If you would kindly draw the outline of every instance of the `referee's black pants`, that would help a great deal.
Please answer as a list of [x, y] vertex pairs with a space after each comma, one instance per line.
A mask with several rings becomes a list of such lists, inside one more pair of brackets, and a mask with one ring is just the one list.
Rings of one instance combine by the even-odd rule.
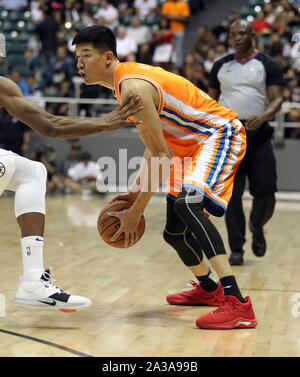
[[244, 157], [237, 171], [234, 183], [233, 191], [231, 199], [229, 203], [225, 217], [228, 235], [229, 244], [232, 252], [242, 252], [245, 241], [246, 223], [245, 216], [243, 211], [242, 198], [244, 191], [246, 182], [246, 178], [248, 178], [250, 193], [253, 197], [252, 207], [250, 215], [250, 220], [254, 229], [261, 229], [272, 216], [275, 206], [275, 193], [277, 190], [276, 183], [277, 179], [276, 170], [276, 163], [271, 140], [272, 134], [272, 130], [269, 124], [265, 122], [258, 130], [252, 131], [246, 131], [247, 135], [247, 149]]

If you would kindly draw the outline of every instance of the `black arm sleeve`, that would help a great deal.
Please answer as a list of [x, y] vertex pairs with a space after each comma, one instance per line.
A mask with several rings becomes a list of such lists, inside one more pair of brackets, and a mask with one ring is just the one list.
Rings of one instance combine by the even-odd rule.
[[268, 88], [268, 86], [277, 85], [285, 85], [285, 81], [284, 79], [282, 70], [279, 64], [272, 58], [268, 57], [264, 62], [266, 73], [266, 84]]

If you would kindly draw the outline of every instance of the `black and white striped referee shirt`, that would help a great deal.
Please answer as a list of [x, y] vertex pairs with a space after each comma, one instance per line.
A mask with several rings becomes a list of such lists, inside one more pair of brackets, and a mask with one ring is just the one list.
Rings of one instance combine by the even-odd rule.
[[209, 86], [214, 89], [219, 89], [221, 94], [218, 102], [226, 107], [234, 110], [242, 120], [247, 119], [254, 115], [258, 115], [264, 112], [267, 102], [267, 87], [273, 85], [284, 85], [284, 80], [282, 71], [280, 65], [271, 57], [257, 50], [247, 61], [240, 61], [235, 54], [230, 54], [215, 62], [211, 70]]

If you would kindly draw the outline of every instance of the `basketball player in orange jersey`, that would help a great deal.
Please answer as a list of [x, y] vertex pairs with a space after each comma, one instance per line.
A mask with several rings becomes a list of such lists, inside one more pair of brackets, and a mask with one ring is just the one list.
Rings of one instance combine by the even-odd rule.
[[[243, 298], [229, 264], [223, 242], [218, 231], [209, 219], [208, 214], [221, 217], [225, 213], [232, 191], [235, 172], [244, 155], [246, 146], [245, 129], [233, 111], [222, 106], [184, 78], [159, 68], [133, 62], [119, 63], [116, 53], [116, 41], [111, 29], [101, 26], [92, 26], [79, 31], [72, 43], [76, 45], [77, 65], [80, 74], [87, 85], [98, 84], [111, 88], [120, 103], [131, 93], [141, 94], [143, 110], [135, 115], [134, 119], [143, 121], [137, 127], [142, 141], [146, 147], [143, 162], [136, 179], [128, 193], [117, 195], [112, 201], [119, 199], [129, 200], [133, 203], [130, 209], [119, 212], [112, 212], [111, 215], [119, 218], [121, 222], [118, 232], [113, 236], [112, 241], [118, 238], [121, 233], [125, 233], [125, 247], [138, 239], [138, 224], [145, 209], [171, 163], [171, 167], [167, 200], [167, 217], [164, 238], [177, 252], [183, 262], [197, 278], [198, 283], [193, 282], [193, 290], [167, 296], [167, 300], [170, 304], [181, 305], [204, 305], [221, 307], [197, 319], [196, 324], [199, 328], [216, 329], [249, 328], [256, 326], [257, 322], [252, 307], [250, 297]], [[202, 258], [204, 253], [219, 276], [220, 281], [216, 282], [209, 268]], [[150, 162], [157, 159], [163, 162], [160, 167], [158, 180]], [[179, 167], [185, 158], [188, 162], [183, 170]]]
[[[23, 267], [23, 272], [14, 303], [22, 305], [58, 309], [65, 311], [72, 311], [92, 305], [90, 299], [70, 294], [54, 285], [50, 275], [50, 269], [44, 271], [43, 255], [45, 212], [45, 197], [47, 172], [45, 166], [41, 163], [24, 158], [12, 152], [0, 148], [0, 197], [4, 190], [10, 190], [15, 192], [15, 213], [21, 232], [21, 240]], [[129, 124], [139, 124], [139, 122], [130, 122], [126, 119], [142, 109], [138, 96], [128, 96], [123, 104], [110, 113], [105, 115], [99, 120], [79, 120], [66, 117], [55, 116], [45, 111], [30, 101], [24, 98], [18, 86], [13, 81], [0, 76], [0, 106], [5, 108], [9, 113], [36, 131], [47, 137], [68, 138], [76, 138], [104, 131], [111, 131]], [[0, 58], [0, 64], [2, 64], [2, 58]]]

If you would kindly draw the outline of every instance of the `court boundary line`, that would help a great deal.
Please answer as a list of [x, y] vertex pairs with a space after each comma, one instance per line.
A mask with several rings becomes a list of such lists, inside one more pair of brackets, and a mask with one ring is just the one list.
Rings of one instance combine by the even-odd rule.
[[23, 338], [29, 340], [37, 342], [46, 345], [65, 351], [81, 357], [94, 357], [92, 356], [87, 354], [70, 348], [65, 346], [61, 345], [45, 340], [27, 335], [7, 330], [1, 329], [0, 327], [0, 332], [5, 334]]

